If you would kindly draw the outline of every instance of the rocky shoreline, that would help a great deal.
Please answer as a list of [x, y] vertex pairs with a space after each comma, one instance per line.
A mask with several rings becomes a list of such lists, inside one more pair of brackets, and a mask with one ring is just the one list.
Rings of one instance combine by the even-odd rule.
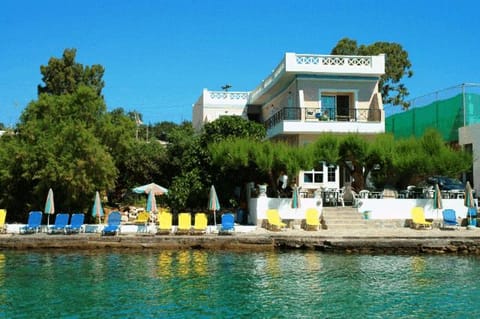
[[297, 232], [267, 232], [221, 236], [214, 234], [195, 236], [186, 236], [172, 235], [164, 236], [145, 234], [110, 236], [101, 236], [97, 234], [62, 235], [50, 235], [44, 234], [22, 235], [14, 234], [0, 235], [0, 250], [126, 250], [130, 251], [147, 250], [170, 250], [193, 249], [246, 251], [305, 250], [315, 250], [328, 253], [391, 254], [462, 254], [480, 255], [480, 231], [468, 232], [443, 232], [437, 233], [429, 231], [400, 234], [369, 234], [361, 233], [356, 235], [348, 234], [329, 234], [321, 231], [312, 233], [303, 231]]

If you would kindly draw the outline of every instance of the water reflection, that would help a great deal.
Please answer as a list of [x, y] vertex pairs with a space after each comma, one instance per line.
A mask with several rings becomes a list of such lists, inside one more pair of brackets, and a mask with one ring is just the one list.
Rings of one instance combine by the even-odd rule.
[[208, 265], [207, 260], [207, 253], [203, 251], [197, 250], [192, 252], [192, 257], [193, 263], [192, 267], [197, 276], [206, 276], [207, 274]]
[[305, 256], [306, 267], [307, 271], [315, 272], [316, 271], [321, 271], [322, 268], [320, 256], [317, 252], [313, 251], [309, 251], [305, 253], [304, 258]]
[[182, 318], [200, 317], [209, 318], [293, 318], [324, 318], [353, 317], [399, 318], [420, 317], [427, 312], [430, 317], [440, 318], [445, 313], [454, 313], [456, 317], [480, 317], [480, 311], [470, 307], [478, 301], [480, 287], [475, 281], [480, 275], [480, 259], [471, 257], [443, 256], [389, 256], [329, 255], [313, 251], [240, 253], [188, 250], [135, 253], [91, 253], [87, 252], [61, 253], [1, 252], [0, 260], [0, 317], [10, 318], [47, 317], [95, 318], [114, 309], [117, 317]]
[[157, 271], [156, 273], [158, 277], [173, 277], [177, 276], [186, 278], [192, 275], [199, 276], [206, 276], [208, 273], [208, 258], [206, 252], [197, 250], [184, 250], [182, 251], [163, 251], [158, 254], [157, 261]]
[[6, 259], [5, 254], [1, 253], [0, 254], [0, 286], [1, 288], [4, 284], [5, 274], [5, 269]]
[[423, 273], [425, 270], [426, 262], [424, 258], [425, 257], [417, 256], [412, 256], [411, 259], [412, 270], [416, 273]]
[[174, 275], [172, 271], [173, 251], [163, 251], [158, 255], [157, 264], [157, 275], [160, 277], [166, 277], [168, 278], [173, 276]]
[[433, 274], [428, 269], [427, 261], [425, 256], [412, 256], [411, 259], [412, 278], [415, 284], [419, 287], [427, 287], [431, 285], [435, 282], [431, 276]]
[[0, 305], [4, 305], [6, 301], [5, 290], [4, 288], [5, 284], [5, 278], [6, 258], [5, 254], [1, 253], [0, 254]]

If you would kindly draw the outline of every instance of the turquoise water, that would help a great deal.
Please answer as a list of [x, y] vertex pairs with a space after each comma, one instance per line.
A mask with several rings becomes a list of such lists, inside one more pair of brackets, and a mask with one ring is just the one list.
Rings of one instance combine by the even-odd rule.
[[402, 256], [332, 255], [311, 251], [245, 253], [193, 251], [138, 252], [134, 253], [112, 252], [24, 252], [8, 251], [0, 252], [0, 318], [480, 318], [480, 306], [480, 258], [471, 256]]

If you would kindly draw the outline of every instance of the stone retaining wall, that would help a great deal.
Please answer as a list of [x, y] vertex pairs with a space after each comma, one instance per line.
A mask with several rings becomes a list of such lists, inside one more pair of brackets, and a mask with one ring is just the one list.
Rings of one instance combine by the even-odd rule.
[[352, 237], [304, 236], [287, 236], [268, 233], [263, 235], [223, 236], [156, 236], [152, 235], [134, 236], [121, 236], [103, 237], [96, 235], [75, 235], [71, 236], [59, 235], [48, 236], [43, 234], [33, 235], [0, 235], [0, 250], [103, 250], [121, 249], [126, 250], [200, 249], [217, 250], [250, 251], [288, 250], [302, 249], [333, 253], [392, 254], [421, 254], [425, 253], [446, 254], [471, 254], [480, 255], [480, 237], [434, 238], [411, 238]]

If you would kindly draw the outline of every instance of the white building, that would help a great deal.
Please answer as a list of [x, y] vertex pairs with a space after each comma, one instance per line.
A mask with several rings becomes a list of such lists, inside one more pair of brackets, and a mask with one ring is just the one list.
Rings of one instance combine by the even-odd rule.
[[[385, 118], [381, 95], [378, 90], [378, 81], [385, 71], [385, 55], [371, 56], [341, 56], [287, 53], [278, 65], [254, 90], [247, 92], [210, 91], [206, 88], [193, 107], [192, 124], [198, 132], [204, 124], [213, 121], [221, 116], [238, 115], [265, 125], [268, 139], [287, 142], [293, 145], [303, 145], [311, 142], [324, 132], [340, 134], [355, 133], [369, 137], [385, 131]], [[337, 167], [324, 163], [318, 167], [300, 173], [298, 183], [304, 190], [313, 190], [322, 187], [339, 188], [351, 178]]]

